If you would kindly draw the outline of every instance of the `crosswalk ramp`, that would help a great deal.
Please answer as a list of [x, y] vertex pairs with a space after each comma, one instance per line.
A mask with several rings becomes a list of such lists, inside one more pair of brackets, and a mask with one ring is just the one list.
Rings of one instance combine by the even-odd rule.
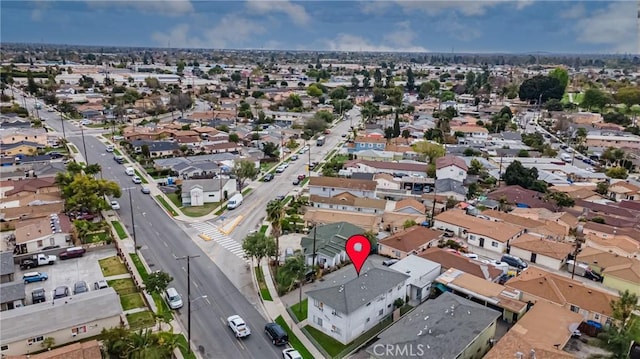
[[214, 225], [208, 222], [197, 223], [191, 224], [191, 227], [197, 230], [199, 233], [200, 238], [206, 241], [213, 241], [221, 246], [233, 254], [249, 263], [249, 260], [245, 258], [245, 253], [243, 249], [242, 250], [242, 245], [228, 236], [221, 233], [219, 229]]

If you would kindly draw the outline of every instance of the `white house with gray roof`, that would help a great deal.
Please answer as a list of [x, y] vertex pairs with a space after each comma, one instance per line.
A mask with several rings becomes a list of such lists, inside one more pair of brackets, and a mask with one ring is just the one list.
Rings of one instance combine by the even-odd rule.
[[236, 179], [224, 178], [218, 177], [220, 178], [207, 179], [185, 180], [182, 184], [182, 188], [181, 197], [183, 206], [201, 206], [207, 203], [213, 203], [220, 202], [222, 199], [229, 198], [235, 194], [237, 190], [237, 184]]
[[104, 328], [111, 328], [120, 326], [122, 322], [121, 316], [123, 312], [119, 297], [113, 288], [107, 288], [42, 303], [26, 306], [17, 310], [10, 310], [2, 313], [0, 317], [0, 342], [2, 346], [1, 355], [6, 356], [21, 355], [41, 351], [44, 339], [50, 337], [54, 339], [56, 346], [62, 345], [99, 335]]
[[404, 300], [406, 293], [406, 282], [409, 276], [403, 273], [382, 268], [372, 268], [358, 277], [341, 285], [335, 285], [306, 292], [308, 299], [308, 317], [309, 325], [344, 344], [348, 344], [393, 313], [394, 303], [398, 298]]

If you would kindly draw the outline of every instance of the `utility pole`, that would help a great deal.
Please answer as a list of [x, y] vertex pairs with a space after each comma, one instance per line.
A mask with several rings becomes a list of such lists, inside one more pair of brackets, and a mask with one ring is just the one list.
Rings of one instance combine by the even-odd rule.
[[187, 312], [187, 336], [188, 352], [191, 353], [191, 294], [190, 265], [190, 259], [200, 257], [199, 255], [193, 255], [189, 256], [184, 256], [175, 259], [178, 260], [185, 260], [186, 258], [187, 264], [187, 301], [188, 305]]
[[62, 113], [63, 112], [58, 113], [60, 114], [60, 119], [62, 128], [63, 136], [66, 142], [66, 134], [64, 124], [64, 117]]
[[87, 152], [85, 139], [84, 132], [84, 125], [82, 125], [80, 126], [81, 130], [82, 141], [83, 143], [84, 157], [87, 164], [87, 165], [89, 164], [89, 160], [87, 156]]
[[432, 228], [434, 227], [435, 209], [436, 209], [437, 193], [436, 186], [437, 178], [437, 174], [435, 178], [434, 176], [433, 194], [432, 211], [431, 220], [429, 224], [429, 227]]
[[132, 235], [134, 243], [134, 252], [137, 253], [138, 249], [136, 236], [135, 227], [135, 222], [134, 211], [132, 203], [132, 198], [131, 191], [137, 188], [135, 187], [127, 187], [129, 188], [125, 188], [121, 189], [128, 192], [131, 216], [132, 230]]
[[314, 228], [313, 243], [312, 264], [312, 268], [315, 268], [316, 254], [316, 248], [317, 230], [317, 225], [318, 224], [314, 223]]
[[308, 147], [308, 176], [310, 182], [310, 180], [311, 174], [310, 176], [311, 169], [311, 146], [310, 142], [309, 145], [304, 145]]

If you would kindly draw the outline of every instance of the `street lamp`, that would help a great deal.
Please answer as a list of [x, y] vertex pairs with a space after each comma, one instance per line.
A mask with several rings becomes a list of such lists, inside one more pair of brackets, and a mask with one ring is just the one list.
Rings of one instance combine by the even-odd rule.
[[137, 253], [138, 248], [137, 244], [135, 228], [134, 211], [132, 203], [132, 198], [131, 191], [137, 188], [135, 187], [129, 187], [127, 188], [123, 188], [122, 190], [128, 192], [130, 208], [131, 215], [132, 229], [132, 234], [134, 242], [134, 252]]
[[[191, 290], [190, 271], [190, 259], [200, 257], [199, 255], [192, 255], [190, 256], [185, 256], [176, 258], [176, 260], [185, 260], [186, 258], [187, 264], [187, 301], [188, 305], [187, 312], [187, 336], [188, 352], [191, 353], [191, 347], [190, 343], [191, 337], [191, 293], [190, 288]], [[197, 297], [194, 301], [198, 299]]]

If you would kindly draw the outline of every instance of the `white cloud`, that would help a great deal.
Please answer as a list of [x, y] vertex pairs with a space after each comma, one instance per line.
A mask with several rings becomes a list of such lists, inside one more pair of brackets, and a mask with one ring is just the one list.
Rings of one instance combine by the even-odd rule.
[[571, 7], [559, 15], [563, 18], [570, 19], [576, 19], [584, 17], [586, 10], [584, 6], [584, 4], [578, 4], [576, 5]]
[[377, 42], [373, 43], [363, 37], [355, 35], [342, 33], [332, 40], [324, 40], [322, 44], [324, 48], [329, 51], [351, 51], [374, 52], [427, 52], [428, 50], [422, 46], [414, 45], [413, 42], [417, 37], [415, 32], [411, 30], [409, 21], [397, 23], [395, 29], [384, 36], [381, 42]]
[[621, 1], [610, 3], [606, 8], [595, 11], [585, 17], [580, 18], [575, 25], [576, 37], [578, 41], [583, 43], [598, 44], [608, 46], [607, 51], [618, 53], [631, 53], [638, 54], [640, 51], [638, 40], [638, 25], [636, 15], [638, 10], [638, 6], [637, 2], [629, 2]]
[[227, 49], [231, 48], [240, 49], [255, 35], [264, 33], [267, 30], [262, 26], [252, 21], [241, 17], [236, 14], [229, 14], [224, 17], [213, 27], [199, 31], [192, 30], [189, 24], [185, 24], [177, 25], [167, 32], [154, 32], [150, 37], [160, 46], [166, 46], [170, 43], [172, 47], [197, 48], [206, 48]]
[[104, 8], [107, 7], [126, 7], [133, 8], [144, 13], [154, 13], [169, 16], [177, 16], [194, 12], [194, 7], [190, 0], [143, 0], [121, 1], [113, 1], [94, 0], [86, 2], [91, 6]]
[[249, 10], [260, 14], [275, 13], [285, 13], [292, 21], [298, 25], [304, 25], [308, 23], [311, 18], [302, 5], [294, 4], [287, 0], [247, 0], [247, 6]]
[[[477, 16], [485, 14], [488, 9], [500, 4], [514, 4], [516, 10], [520, 10], [532, 4], [535, 0], [443, 0], [432, 1], [400, 0], [394, 0], [399, 5], [407, 12], [411, 13], [417, 11], [422, 11], [430, 15], [437, 15], [447, 10], [453, 10], [467, 16]], [[376, 0], [370, 1], [366, 0], [361, 2], [361, 9], [364, 14], [384, 14], [393, 3], [385, 0]]]

